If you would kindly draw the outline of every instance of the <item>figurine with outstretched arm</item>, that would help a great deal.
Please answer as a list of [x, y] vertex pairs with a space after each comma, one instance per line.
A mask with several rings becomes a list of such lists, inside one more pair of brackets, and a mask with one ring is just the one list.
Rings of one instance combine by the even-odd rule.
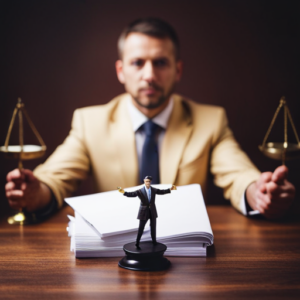
[[174, 185], [169, 189], [158, 189], [151, 186], [152, 177], [147, 175], [144, 179], [144, 187], [136, 191], [132, 192], [126, 192], [120, 187], [117, 188], [120, 193], [127, 197], [137, 197], [141, 200], [137, 219], [141, 220], [140, 221], [139, 228], [135, 246], [140, 249], [139, 245], [141, 237], [148, 219], [150, 219], [151, 235], [152, 241], [155, 246], [157, 244], [156, 237], [156, 218], [158, 217], [155, 204], [155, 198], [156, 194], [161, 195], [167, 194], [171, 192], [171, 190], [176, 190], [176, 186]]

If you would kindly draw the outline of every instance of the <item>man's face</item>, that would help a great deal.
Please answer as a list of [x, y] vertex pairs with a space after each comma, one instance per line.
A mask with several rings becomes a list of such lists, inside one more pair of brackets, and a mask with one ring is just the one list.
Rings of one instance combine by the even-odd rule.
[[149, 188], [151, 183], [152, 182], [148, 179], [144, 179], [144, 183], [147, 188]]
[[182, 67], [181, 61], [176, 61], [174, 51], [174, 45], [170, 39], [160, 39], [139, 33], [130, 33], [125, 41], [123, 51], [123, 59], [116, 62], [116, 68], [119, 81], [125, 85], [125, 89], [132, 97], [139, 106], [149, 109], [154, 109], [159, 107], [168, 100], [174, 89], [176, 82], [180, 80]]

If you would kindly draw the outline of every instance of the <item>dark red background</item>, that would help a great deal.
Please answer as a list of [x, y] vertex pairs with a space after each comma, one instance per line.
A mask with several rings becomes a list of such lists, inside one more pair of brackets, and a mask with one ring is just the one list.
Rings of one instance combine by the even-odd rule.
[[[32, 119], [48, 146], [47, 157], [62, 142], [68, 133], [73, 112], [77, 107], [106, 103], [115, 96], [123, 92], [123, 87], [117, 80], [114, 67], [117, 56], [116, 43], [122, 28], [131, 21], [139, 17], [158, 16], [171, 23], [177, 31], [181, 41], [184, 64], [184, 76], [176, 91], [199, 102], [220, 105], [226, 108], [231, 126], [237, 139], [261, 171], [272, 170], [280, 163], [266, 158], [259, 152], [257, 147], [262, 141], [282, 94], [286, 96], [296, 126], [300, 134], [299, 46], [300, 14], [299, 1], [228, 0], [210, 1], [170, 1], [164, 0], [140, 1], [95, 1], [89, 0], [49, 1], [25, 1], [1, 0], [0, 5], [1, 38], [0, 47], [1, 66], [0, 71], [0, 140], [3, 145], [14, 106], [18, 96], [22, 98]], [[0, 182], [1, 186], [0, 201], [0, 214], [9, 213], [4, 194], [5, 175], [18, 165], [16, 161], [7, 161], [1, 155], [0, 162]], [[289, 163], [291, 181], [300, 188], [299, 174], [300, 166], [299, 161]], [[220, 191], [211, 185], [207, 203], [224, 203]], [[281, 117], [271, 137], [273, 141], [283, 141], [283, 125]], [[25, 167], [33, 168], [45, 158], [25, 162]], [[85, 182], [78, 193], [91, 193], [90, 184]], [[25, 143], [33, 143], [34, 139], [26, 127]], [[11, 142], [17, 142], [15, 129]]]

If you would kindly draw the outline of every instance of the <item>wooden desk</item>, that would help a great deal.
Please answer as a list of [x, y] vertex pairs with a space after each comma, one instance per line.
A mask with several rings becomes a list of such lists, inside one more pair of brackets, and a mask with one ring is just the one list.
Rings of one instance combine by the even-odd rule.
[[70, 252], [70, 240], [66, 233], [67, 214], [72, 214], [72, 209], [67, 207], [43, 224], [23, 227], [8, 226], [4, 220], [1, 221], [0, 238], [0, 299], [7, 299], [165, 299], [300, 299], [300, 220], [291, 220], [280, 223], [269, 222], [262, 219], [249, 219], [242, 216], [230, 207], [212, 206], [208, 209], [216, 244], [210, 248], [208, 258], [197, 258], [169, 257], [172, 267], [166, 272], [143, 272], [129, 271], [118, 267], [119, 258], [75, 259], [74, 254]]

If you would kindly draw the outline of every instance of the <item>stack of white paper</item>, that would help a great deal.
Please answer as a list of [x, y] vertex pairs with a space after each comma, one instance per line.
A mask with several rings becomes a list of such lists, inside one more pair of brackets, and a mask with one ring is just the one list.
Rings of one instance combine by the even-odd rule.
[[[101, 193], [90, 195], [64, 199], [75, 211], [75, 217], [70, 217], [68, 231], [71, 238], [71, 250], [75, 252], [75, 257], [103, 257], [124, 256], [123, 245], [127, 243], [135, 241], [139, 224], [137, 218], [140, 202], [138, 198], [129, 198], [125, 197], [117, 191]], [[213, 244], [213, 235], [203, 198], [200, 186], [196, 184], [178, 187], [171, 194], [161, 195], [156, 195], [156, 205], [158, 214], [157, 225], [157, 240], [167, 246], [166, 256], [206, 256], [206, 247]], [[143, 235], [141, 241], [151, 240], [149, 227], [146, 227]], [[162, 189], [168, 188], [172, 185], [153, 185], [154, 187]], [[133, 191], [142, 187], [140, 186], [126, 189], [126, 191]]]

